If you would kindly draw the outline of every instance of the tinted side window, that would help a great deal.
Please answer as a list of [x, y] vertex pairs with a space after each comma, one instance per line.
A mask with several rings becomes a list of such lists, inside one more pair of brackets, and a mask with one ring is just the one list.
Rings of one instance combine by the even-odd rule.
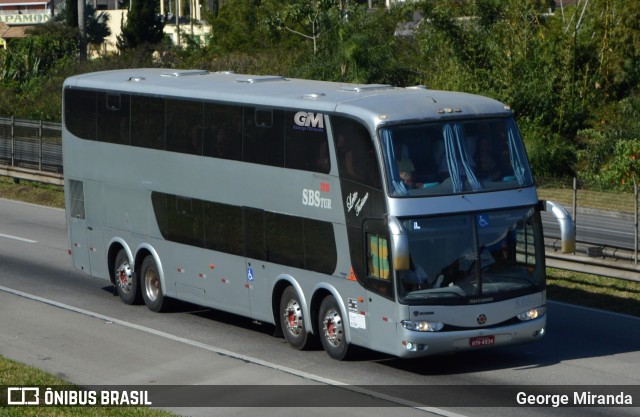
[[164, 100], [158, 97], [144, 96], [131, 96], [131, 145], [155, 149], [165, 149], [165, 105]]
[[244, 236], [245, 240], [245, 254], [247, 257], [262, 260], [266, 260], [266, 254], [264, 238], [264, 211], [245, 207], [243, 210], [244, 216], [244, 222], [245, 232]]
[[97, 139], [101, 141], [119, 144], [129, 144], [130, 130], [130, 95], [101, 92], [98, 95], [97, 126]]
[[241, 256], [244, 255], [243, 222], [242, 211], [242, 207], [210, 202], [204, 202], [204, 218], [205, 240], [205, 248]]
[[284, 166], [284, 111], [280, 110], [253, 108], [245, 107], [244, 112], [243, 151], [243, 160], [246, 162], [282, 167]]
[[328, 173], [331, 167], [329, 157], [329, 153], [327, 139], [327, 133], [324, 124], [324, 115], [321, 113], [314, 113], [301, 111], [295, 112], [287, 110], [285, 120], [286, 120], [285, 137], [285, 167], [290, 168], [323, 173]]
[[76, 219], [85, 220], [85, 211], [84, 190], [82, 181], [73, 180], [69, 180], [69, 191], [70, 189], [69, 198], [69, 216]]
[[199, 247], [204, 247], [203, 208], [203, 202], [200, 200], [177, 196], [167, 195], [167, 227], [168, 235], [170, 240], [176, 242]]
[[267, 261], [304, 269], [303, 223], [302, 218], [267, 212], [265, 215], [265, 229], [269, 232], [265, 236]]
[[227, 105], [206, 103], [204, 110], [204, 155], [220, 158], [234, 160], [242, 160], [242, 107]]
[[92, 140], [96, 140], [96, 118], [97, 92], [93, 91], [77, 89], [66, 88], [64, 96], [65, 103], [64, 116], [66, 128], [74, 135], [80, 138]]
[[169, 151], [201, 155], [203, 151], [203, 102], [166, 99], [166, 149]]
[[169, 236], [167, 214], [167, 195], [163, 193], [156, 192], [152, 192], [152, 203], [153, 209], [158, 227], [163, 238], [169, 240]]
[[381, 179], [376, 156], [371, 137], [365, 127], [357, 121], [339, 116], [332, 116], [331, 119], [338, 162], [340, 176], [345, 179], [365, 184], [377, 189], [381, 189]]
[[332, 223], [269, 212], [252, 208], [205, 201], [156, 192], [152, 192], [152, 204], [158, 227], [163, 237], [170, 241], [227, 253], [257, 259], [332, 275], [336, 268], [337, 256], [333, 227]]
[[333, 228], [332, 223], [309, 219], [304, 219], [304, 243], [305, 269], [327, 274], [332, 274], [335, 270], [337, 262], [337, 253]]

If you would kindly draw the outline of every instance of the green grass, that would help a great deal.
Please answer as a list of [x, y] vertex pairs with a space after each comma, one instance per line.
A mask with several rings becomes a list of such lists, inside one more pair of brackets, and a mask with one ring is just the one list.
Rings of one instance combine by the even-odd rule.
[[6, 177], [0, 176], [0, 198], [17, 200], [40, 205], [52, 207], [64, 208], [64, 191], [62, 186], [50, 185], [23, 180], [16, 184], [13, 179]]
[[[91, 416], [100, 417], [116, 416], [121, 417], [174, 417], [174, 414], [151, 408], [137, 407], [75, 407], [53, 406], [42, 407], [34, 406], [13, 406], [0, 409], [0, 414], [4, 417], [72, 417], [76, 416], [81, 417]], [[44, 386], [69, 385], [68, 382], [36, 368], [19, 363], [0, 356], [0, 386]]]
[[640, 283], [638, 282], [586, 274], [562, 270], [547, 268], [547, 295], [549, 299], [579, 305], [621, 313], [640, 317]]

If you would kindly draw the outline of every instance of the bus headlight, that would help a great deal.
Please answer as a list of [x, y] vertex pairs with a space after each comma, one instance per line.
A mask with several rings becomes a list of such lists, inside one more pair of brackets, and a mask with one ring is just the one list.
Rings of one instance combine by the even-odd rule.
[[444, 324], [440, 322], [417, 321], [405, 320], [401, 322], [404, 328], [408, 330], [423, 332], [436, 332], [442, 330]]
[[517, 318], [522, 321], [527, 321], [539, 318], [540, 317], [545, 314], [546, 310], [546, 305], [543, 305], [524, 312], [517, 315]]

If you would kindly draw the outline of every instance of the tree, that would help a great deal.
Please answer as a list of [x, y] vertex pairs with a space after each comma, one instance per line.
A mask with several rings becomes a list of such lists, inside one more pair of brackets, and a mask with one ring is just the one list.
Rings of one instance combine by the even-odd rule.
[[318, 40], [323, 31], [321, 23], [322, 17], [330, 11], [331, 3], [327, 4], [327, 1], [312, 2], [304, 0], [300, 0], [290, 2], [267, 16], [263, 21], [266, 25], [280, 31], [285, 31], [305, 39], [312, 41], [314, 56], [318, 51]]
[[[96, 48], [103, 43], [107, 37], [111, 35], [111, 31], [108, 25], [111, 16], [105, 11], [97, 11], [91, 2], [87, 1], [85, 8], [86, 24], [86, 30], [87, 42]], [[77, 0], [66, 0], [65, 4], [61, 6], [57, 13], [54, 16], [52, 22], [64, 23], [67, 27], [74, 28], [78, 28]], [[71, 8], [75, 10], [74, 24], [69, 24], [67, 11], [69, 6], [71, 2]]]
[[65, 0], [64, 5], [59, 11], [59, 13], [55, 16], [61, 16], [64, 20], [65, 24], [70, 27], [78, 27], [78, 6], [77, 8], [78, 0]]
[[212, 41], [211, 48], [219, 52], [254, 52], [258, 49], [264, 49], [268, 44], [268, 35], [265, 31], [264, 27], [260, 24], [261, 18], [260, 13], [264, 7], [259, 0], [226, 0], [220, 9], [217, 15], [210, 14], [207, 17], [208, 22], [212, 29]]
[[164, 37], [163, 29], [164, 25], [159, 16], [159, 3], [154, 1], [140, 0], [134, 0], [130, 6], [129, 12], [127, 16], [126, 22], [122, 28], [122, 33], [118, 37], [117, 45], [120, 50], [131, 49], [145, 45], [153, 45], [159, 43]]
[[87, 15], [86, 22], [86, 30], [88, 43], [96, 47], [104, 43], [106, 38], [111, 35], [111, 31], [108, 25], [110, 19], [110, 15], [104, 11], [98, 12], [95, 9], [90, 3], [88, 3], [85, 10]]
[[54, 23], [49, 23], [43, 25], [35, 26], [28, 30], [29, 37], [18, 39], [12, 43], [11, 49], [5, 52], [3, 57], [0, 61], [0, 81], [6, 82], [11, 81], [23, 86], [40, 78], [48, 75], [51, 70], [62, 61], [71, 56], [77, 56], [78, 50], [78, 30]]

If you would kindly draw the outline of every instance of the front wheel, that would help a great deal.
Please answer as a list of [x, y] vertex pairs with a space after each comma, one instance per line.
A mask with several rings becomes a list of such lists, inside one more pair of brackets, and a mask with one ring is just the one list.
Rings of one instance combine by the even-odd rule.
[[319, 317], [319, 329], [320, 339], [325, 350], [330, 357], [339, 360], [343, 360], [347, 358], [350, 351], [350, 345], [347, 343], [344, 328], [345, 322], [342, 316], [341, 311], [334, 297], [330, 295], [324, 298], [320, 306]]
[[133, 269], [130, 264], [129, 259], [124, 249], [121, 249], [116, 256], [114, 264], [114, 280], [113, 280], [117, 293], [123, 302], [130, 305], [139, 304], [141, 300], [139, 286], [139, 281], [135, 275]]
[[168, 301], [163, 295], [161, 283], [157, 265], [154, 258], [151, 256], [147, 256], [142, 263], [140, 276], [142, 287], [142, 294], [145, 304], [151, 311], [158, 312], [165, 311], [168, 307]]

